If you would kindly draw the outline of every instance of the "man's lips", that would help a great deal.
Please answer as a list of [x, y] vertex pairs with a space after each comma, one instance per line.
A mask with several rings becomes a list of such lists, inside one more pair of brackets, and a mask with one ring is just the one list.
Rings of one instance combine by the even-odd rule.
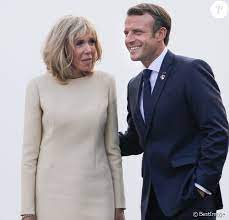
[[128, 47], [130, 52], [134, 52], [141, 48], [141, 46], [130, 46], [132, 47]]

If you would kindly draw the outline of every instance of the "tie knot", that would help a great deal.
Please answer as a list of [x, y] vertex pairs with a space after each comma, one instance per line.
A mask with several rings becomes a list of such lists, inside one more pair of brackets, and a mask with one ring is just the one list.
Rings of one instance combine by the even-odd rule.
[[143, 72], [143, 78], [144, 82], [145, 80], [149, 80], [152, 70], [148, 69], [144, 69]]

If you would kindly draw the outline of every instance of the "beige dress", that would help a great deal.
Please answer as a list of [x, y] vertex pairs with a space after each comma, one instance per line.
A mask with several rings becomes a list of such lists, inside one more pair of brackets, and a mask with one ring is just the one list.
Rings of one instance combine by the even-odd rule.
[[75, 79], [71, 79], [67, 85], [61, 85], [49, 74], [43, 75], [31, 81], [27, 88], [25, 104], [25, 120], [22, 165], [22, 207], [21, 214], [37, 214], [37, 220], [114, 220], [114, 208], [125, 208], [121, 158], [118, 144], [116, 98], [115, 83], [111, 76], [105, 73], [97, 71], [91, 76]]

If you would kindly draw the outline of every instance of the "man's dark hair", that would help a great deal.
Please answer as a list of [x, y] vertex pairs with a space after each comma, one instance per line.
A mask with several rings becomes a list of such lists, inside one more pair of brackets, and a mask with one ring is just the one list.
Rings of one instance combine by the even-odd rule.
[[127, 14], [128, 16], [137, 15], [142, 15], [147, 14], [151, 15], [154, 19], [155, 20], [154, 24], [152, 28], [153, 34], [157, 31], [162, 27], [166, 28], [167, 30], [166, 36], [164, 40], [165, 45], [168, 45], [170, 32], [171, 28], [171, 18], [169, 14], [161, 7], [157, 5], [145, 3], [141, 3], [143, 4], [139, 4], [128, 9]]

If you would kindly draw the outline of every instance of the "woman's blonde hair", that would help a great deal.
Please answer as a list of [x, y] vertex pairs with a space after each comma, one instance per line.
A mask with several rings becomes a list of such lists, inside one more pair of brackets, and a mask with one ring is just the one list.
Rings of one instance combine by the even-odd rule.
[[43, 59], [46, 65], [48, 72], [52, 74], [57, 80], [63, 83], [66, 83], [68, 79], [74, 77], [74, 69], [72, 65], [74, 48], [74, 44], [77, 39], [87, 34], [92, 34], [92, 35], [96, 42], [95, 44], [97, 55], [95, 62], [101, 59], [102, 52], [100, 43], [99, 43], [97, 34], [93, 26], [86, 18], [82, 17], [78, 17], [69, 15], [70, 16], [65, 16], [58, 20], [49, 33], [45, 42], [43, 52]]

